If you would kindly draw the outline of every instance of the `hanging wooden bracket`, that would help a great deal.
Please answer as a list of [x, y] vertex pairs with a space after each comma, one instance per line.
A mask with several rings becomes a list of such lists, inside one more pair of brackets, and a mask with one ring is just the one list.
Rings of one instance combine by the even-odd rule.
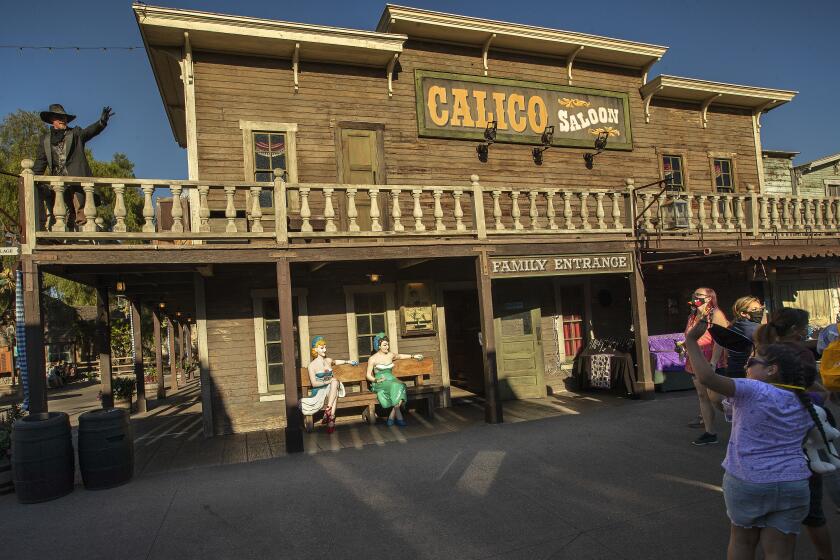
[[300, 44], [295, 42], [295, 46], [293, 54], [292, 65], [293, 72], [294, 88], [296, 94], [299, 90], [299, 58]]
[[655, 94], [663, 89], [663, 86], [660, 85], [657, 89], [653, 90], [646, 95], [643, 100], [644, 108], [645, 120], [646, 124], [650, 122], [650, 111], [649, 109], [651, 100]]
[[391, 98], [393, 94], [393, 76], [397, 60], [398, 60], [399, 54], [395, 53], [392, 58], [389, 62], [386, 70], [388, 83], [388, 94]]
[[653, 65], [660, 61], [660, 58], [656, 58], [648, 63], [643, 69], [642, 80], [642, 85], [645, 85], [648, 81], [648, 76], [651, 69]]
[[496, 33], [492, 33], [494, 34], [489, 35], [484, 43], [482, 51], [482, 55], [484, 72], [484, 76], [488, 76], [488, 54], [491, 43], [493, 39], [497, 37]]
[[722, 95], [718, 93], [712, 95], [703, 101], [701, 107], [701, 119], [703, 128], [707, 128], [708, 116], [708, 109], [712, 102]]
[[756, 121], [756, 125], [760, 130], [761, 126], [760, 119], [762, 114], [767, 110], [775, 105], [780, 102], [776, 100], [771, 100], [763, 105], [753, 113]]
[[574, 61], [579, 54], [585, 47], [582, 45], [577, 47], [577, 49], [568, 57], [566, 66], [568, 83], [570, 86], [572, 83], [572, 69]]

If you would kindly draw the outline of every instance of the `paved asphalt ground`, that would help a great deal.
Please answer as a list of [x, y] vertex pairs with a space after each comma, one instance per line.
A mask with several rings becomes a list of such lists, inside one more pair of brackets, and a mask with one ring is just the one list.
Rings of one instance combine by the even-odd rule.
[[[76, 490], [66, 497], [43, 504], [21, 506], [12, 495], [0, 496], [0, 548], [3, 558], [115, 559], [316, 558], [600, 559], [724, 559], [728, 528], [720, 485], [725, 444], [697, 448], [688, 442], [699, 433], [684, 426], [698, 409], [693, 393], [659, 395], [657, 400], [591, 410], [583, 414], [493, 426], [478, 424], [457, 432], [356, 449], [298, 455], [248, 463], [182, 470], [141, 477], [122, 487], [103, 491]], [[826, 499], [830, 526], [840, 546], [840, 516]], [[798, 546], [797, 559], [815, 557], [804, 534]]]

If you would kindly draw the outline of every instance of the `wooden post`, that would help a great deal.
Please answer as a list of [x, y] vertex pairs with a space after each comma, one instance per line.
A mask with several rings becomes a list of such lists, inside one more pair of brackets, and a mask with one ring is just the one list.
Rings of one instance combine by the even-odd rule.
[[503, 422], [503, 412], [499, 395], [494, 325], [494, 318], [491, 281], [489, 270], [487, 252], [482, 250], [476, 260], [476, 277], [478, 292], [481, 327], [485, 393], [485, 421], [492, 424]]
[[96, 345], [99, 356], [101, 383], [101, 403], [103, 408], [113, 408], [112, 377], [111, 350], [111, 330], [108, 288], [104, 283], [100, 283], [97, 287]]
[[194, 273], [193, 277], [194, 281], [197, 345], [202, 405], [203, 429], [205, 437], [212, 437], [214, 433], [212, 391], [212, 384], [210, 373], [209, 353], [207, 331], [207, 320], [204, 278], [198, 273]]
[[155, 352], [155, 369], [157, 377], [157, 390], [156, 399], [165, 399], [166, 395], [165, 382], [163, 368], [162, 345], [161, 327], [160, 316], [157, 310], [152, 307], [153, 328], [153, 332]]
[[147, 408], [147, 404], [145, 390], [145, 380], [143, 360], [141, 322], [141, 308], [136, 299], [130, 299], [131, 319], [132, 330], [133, 366], [136, 384], [137, 398], [137, 412], [146, 412]]
[[638, 260], [633, 264], [633, 271], [630, 275], [631, 299], [631, 304], [637, 363], [636, 368], [635, 392], [641, 399], [654, 399], [654, 386], [648, 338], [648, 332], [646, 312], [646, 301], [644, 281]]
[[41, 291], [42, 279], [38, 265], [33, 261], [31, 255], [22, 257], [24, 292], [24, 323], [28, 373], [29, 395], [29, 413], [48, 412], [47, 395], [46, 370], [42, 306], [41, 308]]
[[483, 190], [479, 182], [479, 176], [473, 173], [470, 178], [472, 189], [474, 226], [476, 229], [478, 239], [487, 239], [485, 216], [484, 207]]
[[288, 243], [288, 216], [286, 186], [282, 176], [283, 172], [281, 169], [274, 169], [274, 191], [275, 213], [276, 244], [284, 245]]
[[183, 366], [185, 355], [185, 325], [181, 322], [177, 322], [178, 336], [178, 361], [181, 378], [182, 378], [186, 384], [186, 373], [183, 368]]
[[175, 354], [176, 349], [175, 340], [175, 330], [173, 322], [169, 317], [167, 329], [168, 331], [168, 343], [170, 374], [170, 385], [173, 392], [178, 390], [177, 375], [177, 358]]
[[277, 263], [277, 282], [280, 324], [281, 348], [283, 360], [283, 372], [285, 392], [286, 424], [285, 433], [286, 451], [291, 453], [304, 451], [301, 415], [299, 410], [298, 381], [299, 377], [295, 359], [295, 346], [292, 307], [292, 291], [290, 267], [288, 259], [282, 258]]
[[21, 177], [23, 183], [19, 186], [20, 228], [21, 254], [31, 254], [36, 242], [35, 233], [38, 227], [38, 213], [37, 204], [38, 200], [33, 172], [34, 162], [30, 159], [25, 159], [21, 161], [22, 170]]

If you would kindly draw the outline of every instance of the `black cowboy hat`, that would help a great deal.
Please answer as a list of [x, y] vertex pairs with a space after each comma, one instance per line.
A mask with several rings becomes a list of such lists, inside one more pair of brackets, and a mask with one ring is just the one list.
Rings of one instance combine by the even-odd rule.
[[51, 124], [54, 117], [65, 117], [67, 124], [76, 118], [76, 115], [66, 113], [62, 105], [58, 104], [51, 104], [48, 111], [40, 111], [40, 117], [45, 123]]

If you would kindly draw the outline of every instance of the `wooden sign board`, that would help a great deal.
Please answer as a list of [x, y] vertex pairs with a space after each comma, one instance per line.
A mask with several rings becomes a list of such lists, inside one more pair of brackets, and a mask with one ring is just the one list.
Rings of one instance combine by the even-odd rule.
[[15, 246], [7, 246], [5, 247], [0, 247], [0, 256], [17, 256], [19, 253], [19, 247]]
[[633, 253], [586, 253], [582, 254], [507, 256], [494, 256], [489, 258], [489, 275], [494, 278], [513, 278], [520, 277], [574, 275], [620, 273], [629, 273], [633, 271]]
[[418, 131], [420, 136], [467, 139], [482, 141], [488, 122], [497, 121], [497, 142], [540, 144], [543, 131], [549, 126], [554, 126], [552, 146], [593, 147], [594, 141], [602, 131], [608, 134], [607, 149], [632, 150], [632, 141], [628, 97], [626, 93], [497, 78], [489, 78], [421, 70], [415, 70], [415, 81], [417, 104]]

